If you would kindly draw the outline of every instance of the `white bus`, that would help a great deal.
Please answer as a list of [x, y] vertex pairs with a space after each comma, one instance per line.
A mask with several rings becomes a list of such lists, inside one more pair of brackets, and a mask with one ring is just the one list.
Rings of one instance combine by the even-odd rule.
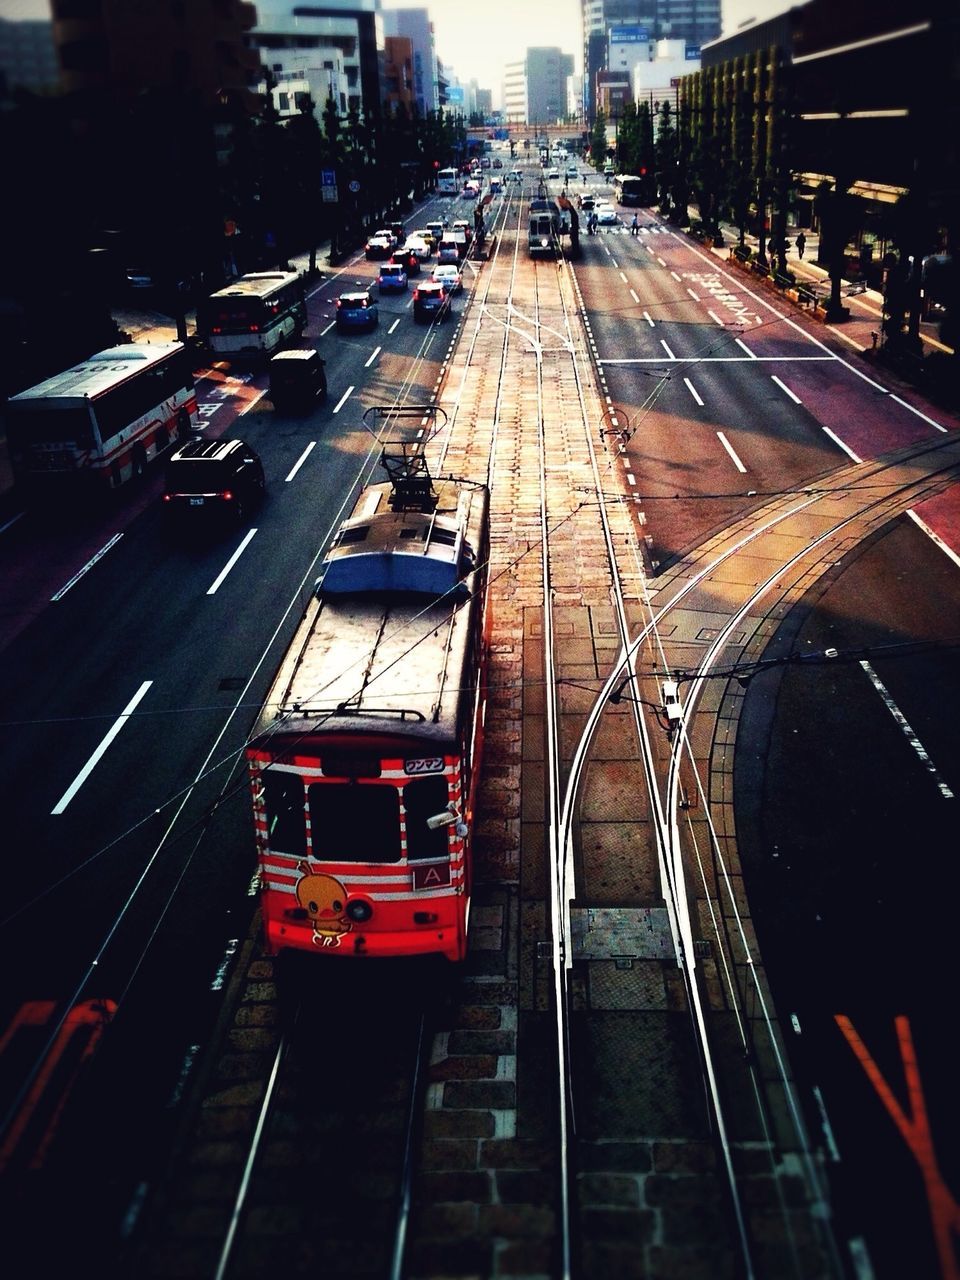
[[437, 176], [437, 193], [440, 195], [450, 195], [455, 196], [459, 194], [459, 177], [458, 170], [453, 167], [440, 169]]
[[179, 439], [201, 429], [191, 363], [181, 342], [118, 345], [91, 356], [80, 364], [10, 398], [4, 411], [13, 473], [26, 496], [59, 486], [62, 492], [115, 488], [143, 471], [147, 463]]
[[274, 271], [247, 274], [212, 295], [201, 305], [198, 316], [198, 332], [211, 353], [236, 356], [257, 356], [271, 353], [289, 338], [298, 342], [307, 323], [304, 283], [299, 273]]

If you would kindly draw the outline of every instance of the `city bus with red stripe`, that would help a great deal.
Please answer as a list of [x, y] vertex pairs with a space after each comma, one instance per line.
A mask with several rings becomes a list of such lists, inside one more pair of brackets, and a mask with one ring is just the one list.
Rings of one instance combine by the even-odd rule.
[[184, 345], [178, 342], [118, 345], [90, 356], [81, 363], [9, 398], [4, 414], [12, 467], [18, 487], [26, 497], [55, 490], [63, 494], [113, 490], [143, 472], [148, 463], [176, 442], [201, 429], [191, 363]]
[[395, 485], [381, 483], [364, 489], [325, 557], [315, 593], [287, 650], [247, 748], [266, 949], [273, 956], [289, 949], [331, 957], [441, 955], [452, 961], [463, 960], [467, 948], [476, 801], [486, 705], [485, 672], [489, 496], [484, 485], [446, 480], [413, 498]]

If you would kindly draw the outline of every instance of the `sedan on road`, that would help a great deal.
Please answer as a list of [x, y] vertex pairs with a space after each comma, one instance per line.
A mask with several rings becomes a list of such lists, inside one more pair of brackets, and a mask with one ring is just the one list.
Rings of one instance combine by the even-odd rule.
[[445, 319], [451, 314], [450, 296], [441, 282], [428, 280], [417, 286], [413, 298], [413, 309], [414, 319], [419, 322], [432, 322]]
[[338, 332], [376, 328], [379, 322], [378, 305], [367, 290], [346, 292], [340, 295], [336, 303], [336, 325]]
[[447, 292], [451, 294], [462, 292], [462, 274], [454, 264], [439, 264], [433, 269], [432, 280], [442, 285]]
[[403, 247], [404, 250], [416, 255], [419, 260], [423, 261], [429, 259], [432, 255], [433, 250], [432, 237], [430, 242], [421, 234], [417, 233], [408, 237]]
[[616, 211], [614, 207], [608, 203], [602, 201], [596, 205], [595, 211], [598, 225], [619, 225], [620, 221]]
[[392, 236], [377, 233], [367, 240], [365, 246], [365, 255], [367, 259], [386, 258], [392, 253], [394, 246], [394, 241]]
[[378, 277], [378, 287], [381, 295], [391, 292], [403, 292], [407, 290], [408, 284], [408, 276], [405, 267], [390, 261], [381, 266]]

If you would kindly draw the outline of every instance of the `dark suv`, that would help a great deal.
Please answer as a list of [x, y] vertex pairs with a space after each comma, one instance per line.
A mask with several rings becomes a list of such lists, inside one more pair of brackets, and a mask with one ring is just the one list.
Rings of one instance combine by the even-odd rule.
[[174, 452], [167, 463], [163, 501], [168, 511], [177, 515], [201, 512], [211, 515], [229, 515], [238, 520], [263, 496], [265, 485], [264, 471], [260, 458], [250, 446], [238, 439], [212, 441], [198, 439], [189, 441]]

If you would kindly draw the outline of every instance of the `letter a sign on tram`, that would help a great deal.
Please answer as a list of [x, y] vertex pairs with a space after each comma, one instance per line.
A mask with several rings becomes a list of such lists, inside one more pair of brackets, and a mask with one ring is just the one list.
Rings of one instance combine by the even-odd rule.
[[450, 886], [450, 867], [448, 862], [440, 865], [412, 866], [414, 889], [427, 889]]

